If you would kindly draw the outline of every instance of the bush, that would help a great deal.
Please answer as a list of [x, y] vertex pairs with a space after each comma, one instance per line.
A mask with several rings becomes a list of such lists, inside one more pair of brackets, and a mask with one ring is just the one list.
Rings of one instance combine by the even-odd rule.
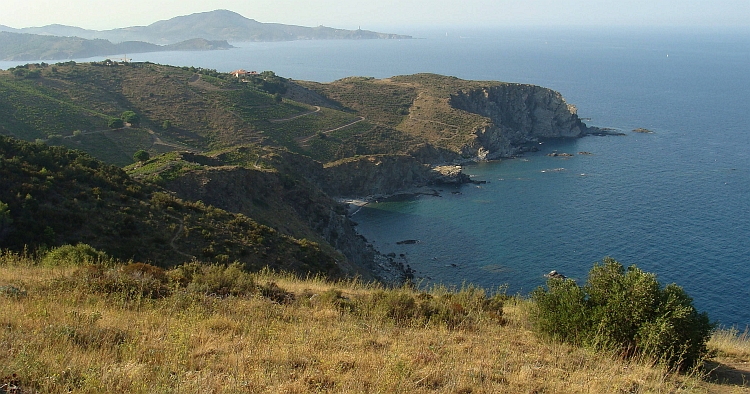
[[171, 279], [181, 286], [185, 287], [188, 291], [208, 295], [215, 295], [220, 297], [233, 296], [245, 296], [255, 294], [257, 291], [253, 276], [244, 270], [242, 265], [238, 263], [234, 263], [227, 266], [221, 265], [205, 265], [198, 263], [190, 263], [178, 267], [169, 272]]
[[133, 158], [136, 162], [145, 162], [145, 161], [149, 160], [150, 156], [148, 152], [144, 150], [139, 150], [134, 153]]
[[393, 323], [398, 326], [419, 326], [432, 325], [443, 326], [449, 329], [470, 328], [480, 319], [487, 318], [503, 322], [502, 313], [504, 294], [498, 294], [488, 298], [484, 290], [473, 286], [465, 287], [458, 291], [449, 291], [443, 287], [437, 286], [429, 292], [416, 293], [410, 289], [395, 289], [374, 291], [366, 296], [351, 300], [342, 297], [338, 294], [323, 294], [322, 298], [334, 299], [341, 307], [342, 311], [352, 312], [362, 317], [371, 318], [377, 321]]
[[538, 288], [531, 294], [535, 304], [533, 318], [536, 329], [543, 334], [564, 342], [617, 351], [626, 357], [641, 356], [664, 362], [673, 367], [682, 368], [695, 365], [706, 354], [706, 344], [713, 328], [706, 313], [698, 313], [689, 297], [682, 288], [672, 283], [662, 289], [654, 274], [644, 272], [633, 265], [626, 269], [612, 258], [605, 258], [602, 263], [594, 266], [584, 287], [579, 287], [573, 280], [554, 278], [549, 279], [547, 285], [548, 289]]
[[138, 125], [140, 122], [140, 117], [139, 115], [132, 111], [124, 111], [121, 115], [121, 119], [126, 123], [130, 124], [134, 126]]
[[124, 127], [124, 123], [123, 119], [117, 118], [110, 118], [108, 122], [108, 127], [112, 129], [116, 129]]
[[92, 291], [100, 293], [118, 295], [124, 300], [135, 300], [143, 298], [161, 298], [169, 295], [168, 279], [161, 268], [142, 263], [131, 263], [123, 266], [110, 268], [99, 265], [88, 265], [79, 269], [74, 276], [78, 284]]
[[79, 266], [93, 264], [101, 264], [110, 261], [109, 257], [103, 252], [97, 250], [89, 245], [80, 243], [74, 246], [70, 245], [64, 245], [51, 250], [42, 258], [42, 264], [48, 266]]

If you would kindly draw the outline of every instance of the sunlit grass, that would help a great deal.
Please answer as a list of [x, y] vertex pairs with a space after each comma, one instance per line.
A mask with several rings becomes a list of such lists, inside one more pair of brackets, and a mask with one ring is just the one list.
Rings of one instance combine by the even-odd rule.
[[[80, 266], [41, 267], [33, 257], [5, 253], [0, 256], [0, 311], [0, 378], [16, 374], [19, 385], [29, 392], [265, 392], [269, 393], [344, 392], [465, 393], [534, 392], [596, 393], [705, 392], [709, 386], [699, 379], [699, 373], [680, 375], [646, 361], [625, 361], [610, 355], [542, 340], [529, 329], [527, 300], [503, 297], [503, 307], [470, 307], [491, 294], [469, 286], [453, 290], [442, 287], [420, 291], [408, 288], [387, 289], [380, 285], [355, 280], [332, 282], [319, 277], [305, 279], [267, 271], [250, 275], [259, 289], [276, 289], [281, 298], [260, 291], [241, 296], [220, 297], [197, 293], [170, 283], [170, 295], [154, 298], [94, 290], [82, 280]], [[460, 318], [455, 325], [416, 317], [399, 318], [393, 310], [426, 300], [439, 300]], [[747, 351], [747, 338], [729, 330], [715, 333], [711, 346], [725, 353]]]

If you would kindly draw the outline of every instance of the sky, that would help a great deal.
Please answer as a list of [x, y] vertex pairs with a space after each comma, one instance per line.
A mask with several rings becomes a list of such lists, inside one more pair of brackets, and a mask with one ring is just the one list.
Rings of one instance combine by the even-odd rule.
[[16, 28], [61, 24], [99, 30], [148, 24], [177, 16], [220, 9], [230, 10], [257, 21], [312, 26], [322, 25], [348, 29], [380, 30], [397, 28], [530, 26], [667, 26], [750, 27], [750, 0], [345, 0], [252, 0], [248, 1], [210, 0], [65, 0], [28, 0], [18, 1], [4, 0], [0, 12], [0, 25]]

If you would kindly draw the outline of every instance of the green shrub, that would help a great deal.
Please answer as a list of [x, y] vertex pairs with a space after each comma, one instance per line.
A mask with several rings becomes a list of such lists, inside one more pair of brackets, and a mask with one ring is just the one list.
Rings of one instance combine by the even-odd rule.
[[75, 245], [65, 245], [54, 248], [45, 255], [42, 260], [42, 264], [46, 266], [78, 266], [90, 264], [98, 264], [107, 263], [111, 260], [105, 253], [97, 250], [89, 245], [83, 243]]
[[[257, 290], [253, 277], [250, 273], [246, 272], [241, 264], [236, 262], [229, 265], [206, 265], [198, 263], [185, 264], [178, 267], [169, 272], [169, 277], [179, 285], [186, 288], [188, 291], [208, 295], [215, 295], [220, 297], [233, 296], [245, 296], [255, 294]], [[269, 292], [274, 289], [269, 288]]]
[[139, 124], [140, 120], [140, 116], [134, 112], [132, 111], [125, 111], [121, 114], [121, 118], [124, 122], [135, 126]]
[[472, 327], [479, 319], [488, 318], [502, 322], [502, 311], [504, 295], [500, 294], [488, 298], [483, 289], [470, 286], [463, 288], [459, 291], [450, 291], [442, 287], [434, 287], [431, 292], [416, 293], [410, 289], [396, 289], [375, 291], [366, 296], [347, 303], [348, 307], [358, 315], [384, 322], [390, 322], [398, 326], [410, 326], [441, 325], [451, 329]]
[[88, 265], [78, 270], [74, 277], [74, 282], [83, 287], [95, 292], [120, 296], [124, 300], [135, 300], [145, 298], [161, 298], [170, 295], [167, 277], [160, 268], [141, 263], [133, 263], [122, 266], [109, 268], [102, 265]]
[[145, 161], [149, 160], [150, 156], [148, 152], [144, 150], [139, 150], [134, 153], [133, 158], [136, 162], [145, 162]]
[[379, 320], [390, 320], [399, 325], [406, 325], [410, 320], [414, 320], [419, 314], [420, 310], [415, 297], [409, 292], [401, 290], [391, 290], [389, 291], [380, 291], [374, 292], [366, 302], [368, 303], [372, 314]]
[[706, 354], [706, 344], [713, 328], [706, 313], [698, 313], [689, 297], [682, 288], [672, 283], [662, 289], [654, 274], [645, 272], [632, 265], [627, 270], [614, 259], [605, 258], [601, 264], [596, 264], [590, 272], [586, 286], [580, 287], [573, 280], [553, 278], [549, 279], [547, 285], [548, 289], [538, 288], [531, 294], [535, 303], [533, 318], [536, 329], [543, 334], [564, 342], [617, 351], [626, 357], [641, 356], [666, 363], [673, 367], [683, 368], [694, 365]]
[[108, 121], [108, 127], [112, 129], [116, 129], [124, 127], [124, 122], [122, 119], [118, 118], [110, 118]]

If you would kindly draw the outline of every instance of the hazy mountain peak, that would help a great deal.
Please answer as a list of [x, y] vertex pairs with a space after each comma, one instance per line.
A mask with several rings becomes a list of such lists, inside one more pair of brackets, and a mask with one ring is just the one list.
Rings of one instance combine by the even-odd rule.
[[[91, 30], [56, 24], [40, 27], [17, 29], [7, 28], [6, 31], [59, 36], [75, 36], [88, 39], [105, 39], [115, 43], [130, 41], [142, 41], [155, 44], [171, 44], [197, 38], [213, 41], [243, 42], [248, 41], [282, 41], [318, 39], [371, 39], [394, 38], [412, 38], [407, 36], [359, 30], [348, 30], [323, 27], [307, 27], [274, 23], [263, 23], [226, 9], [210, 11], [181, 16], [155, 22], [147, 26], [135, 26], [101, 31]], [[7, 27], [0, 26], [0, 30]]]

